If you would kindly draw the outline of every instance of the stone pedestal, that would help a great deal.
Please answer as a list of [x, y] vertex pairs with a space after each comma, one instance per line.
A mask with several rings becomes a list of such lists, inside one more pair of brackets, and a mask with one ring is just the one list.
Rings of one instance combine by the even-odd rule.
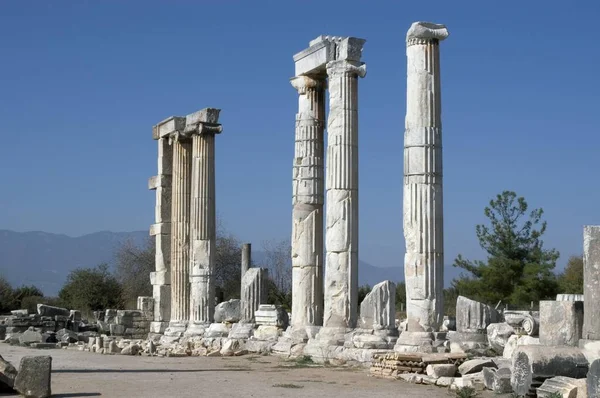
[[600, 307], [600, 226], [584, 226], [584, 253], [583, 257], [584, 265], [584, 297], [585, 307], [583, 329], [582, 335], [584, 339], [591, 340], [600, 340], [600, 312], [594, 310]]
[[292, 263], [292, 318], [291, 323], [294, 328], [301, 329], [310, 325], [321, 325], [323, 317], [323, 214], [324, 192], [324, 148], [325, 84], [324, 78], [313, 78], [306, 76], [298, 76], [291, 80], [292, 85], [299, 93], [299, 109], [296, 116], [295, 151], [293, 166], [293, 190]]
[[406, 126], [404, 140], [404, 174], [403, 219], [406, 250], [404, 265], [407, 297], [407, 318], [416, 322], [409, 322], [410, 332], [420, 332], [437, 331], [442, 324], [443, 310], [443, 205], [441, 95], [439, 49], [439, 43], [449, 35], [444, 25], [421, 22], [412, 23], [407, 35], [407, 109], [405, 122]]
[[326, 255], [324, 324], [324, 328], [354, 328], [357, 322], [358, 290], [358, 116], [358, 77], [365, 77], [367, 67], [360, 60], [364, 39], [355, 39], [347, 45], [354, 47], [353, 55], [350, 59], [327, 62], [327, 73], [329, 77], [330, 107], [328, 122], [327, 172]]
[[189, 115], [186, 119], [186, 128], [185, 133], [192, 136], [192, 174], [191, 197], [191, 220], [190, 224], [191, 244], [190, 257], [191, 261], [190, 286], [190, 312], [189, 316], [190, 324], [187, 334], [201, 334], [213, 320], [215, 301], [215, 289], [214, 280], [216, 248], [215, 171], [215, 135], [221, 132], [222, 128], [218, 121], [220, 109], [207, 108]]

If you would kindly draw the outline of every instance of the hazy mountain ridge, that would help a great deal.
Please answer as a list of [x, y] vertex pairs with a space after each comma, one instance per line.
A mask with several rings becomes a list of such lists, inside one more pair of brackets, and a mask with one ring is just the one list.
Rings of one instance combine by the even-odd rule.
[[[77, 237], [72, 237], [62, 234], [56, 234], [39, 231], [25, 232], [18, 232], [7, 230], [0, 230], [0, 274], [7, 278], [13, 286], [28, 285], [33, 284], [40, 288], [46, 295], [56, 295], [64, 283], [69, 272], [77, 267], [93, 267], [103, 262], [114, 264], [114, 253], [119, 244], [129, 239], [138, 244], [142, 244], [149, 236], [147, 231], [119, 232], [101, 231]], [[403, 268], [389, 268], [377, 267], [363, 261], [359, 261], [359, 285], [367, 284], [371, 286], [386, 279], [394, 281], [403, 280]], [[259, 267], [265, 256], [263, 251], [253, 250], [253, 260]]]

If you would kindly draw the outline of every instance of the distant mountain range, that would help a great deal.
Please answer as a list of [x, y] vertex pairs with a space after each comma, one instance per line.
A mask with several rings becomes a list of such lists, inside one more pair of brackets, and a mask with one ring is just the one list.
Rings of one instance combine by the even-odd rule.
[[[101, 263], [114, 264], [114, 254], [119, 245], [129, 239], [137, 245], [141, 245], [148, 237], [148, 231], [118, 232], [102, 231], [78, 237], [36, 231], [32, 232], [16, 232], [8, 230], [0, 230], [0, 274], [9, 280], [13, 286], [28, 285], [33, 284], [39, 288], [48, 296], [56, 295], [65, 282], [67, 274], [72, 270], [79, 267], [93, 267]], [[371, 286], [384, 280], [398, 281], [403, 279], [403, 270], [399, 268], [386, 268], [374, 266], [363, 261], [359, 261], [359, 285], [367, 284]], [[252, 257], [254, 262], [259, 265], [266, 255], [262, 252], [253, 250]]]

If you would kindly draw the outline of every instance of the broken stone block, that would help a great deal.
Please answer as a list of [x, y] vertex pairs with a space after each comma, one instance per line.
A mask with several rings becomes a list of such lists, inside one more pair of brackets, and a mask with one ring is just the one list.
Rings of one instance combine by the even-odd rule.
[[18, 310], [14, 310], [10, 311], [12, 315], [19, 316], [27, 316], [28, 314], [28, 310], [26, 309], [20, 309]]
[[20, 344], [26, 345], [30, 345], [32, 343], [40, 343], [44, 340], [42, 334], [33, 327], [30, 327], [29, 329], [19, 336], [19, 340]]
[[220, 354], [223, 356], [233, 356], [236, 351], [240, 350], [241, 346], [240, 341], [236, 339], [227, 339], [224, 343], [222, 349], [221, 347]]
[[214, 317], [214, 322], [217, 323], [225, 322], [234, 323], [239, 322], [241, 318], [241, 301], [238, 299], [231, 299], [231, 300], [219, 303], [215, 308]]
[[113, 340], [112, 339], [109, 343], [108, 347], [105, 352], [108, 353], [113, 354], [117, 354], [121, 353], [121, 349], [117, 346], [117, 343]]
[[208, 338], [217, 337], [226, 337], [229, 335], [230, 329], [226, 324], [218, 323], [214, 323], [209, 326], [209, 327], [205, 332], [205, 336], [203, 337], [210, 337]]
[[587, 374], [587, 392], [589, 397], [600, 397], [600, 359], [595, 359], [597, 360], [592, 361], [589, 367], [589, 370]]
[[258, 325], [276, 326], [285, 330], [289, 325], [289, 320], [287, 312], [282, 308], [284, 307], [268, 304], [261, 304], [255, 312], [255, 323]]
[[500, 317], [498, 312], [490, 306], [467, 298], [463, 296], [459, 296], [457, 300], [456, 309], [456, 329], [458, 332], [479, 333], [485, 332], [488, 325], [499, 321]]
[[264, 340], [262, 341], [272, 340], [276, 341], [281, 334], [281, 330], [276, 326], [260, 325], [254, 332], [254, 338], [258, 340]]
[[454, 377], [456, 373], [456, 366], [453, 364], [428, 364], [426, 370], [426, 375], [431, 376], [438, 378], [443, 377]]
[[582, 294], [557, 294], [556, 299], [556, 301], [584, 301], [584, 295]]
[[441, 377], [437, 379], [436, 384], [437, 386], [444, 387], [448, 387], [453, 383], [454, 379], [453, 377]]
[[135, 356], [139, 354], [140, 350], [140, 346], [136, 344], [130, 344], [122, 349], [120, 353], [122, 354], [120, 355], [130, 355]]
[[513, 354], [512, 359], [512, 367], [511, 384], [515, 394], [520, 395], [535, 394], [535, 388], [542, 384], [546, 379], [556, 376], [562, 376], [576, 378], [584, 378], [588, 371], [588, 362], [582, 352], [577, 348], [565, 346], [555, 346], [550, 348], [546, 346], [536, 345], [518, 347]]
[[43, 304], [37, 304], [37, 313], [41, 316], [50, 316], [48, 317], [62, 316], [69, 317], [70, 313], [69, 309], [64, 308], [51, 306]]
[[539, 338], [541, 344], [550, 346], [561, 345], [577, 346], [582, 334], [584, 311], [584, 303], [580, 301], [540, 301], [540, 319]]
[[56, 332], [56, 337], [58, 341], [62, 342], [71, 343], [75, 343], [79, 341], [78, 335], [74, 332], [70, 330], [66, 329], [62, 329]]
[[496, 366], [491, 358], [486, 358], [484, 359], [474, 359], [466, 361], [458, 367], [459, 373], [463, 376], [470, 374], [477, 373], [482, 371], [484, 367], [495, 368]]
[[51, 373], [52, 357], [48, 356], [26, 356], [21, 359], [19, 370], [15, 380], [14, 387], [20, 394], [33, 398], [45, 398], [51, 396]]
[[484, 367], [483, 370], [484, 383], [486, 388], [493, 391], [498, 394], [508, 393], [512, 392], [512, 387], [510, 382], [511, 372], [509, 368], [503, 368], [499, 369]]
[[395, 327], [395, 295], [396, 288], [394, 283], [390, 281], [385, 281], [375, 285], [371, 291], [366, 296], [360, 304], [360, 328], [380, 330], [383, 329], [390, 329]]
[[254, 328], [254, 324], [240, 323], [234, 323], [229, 333], [228, 337], [230, 338], [243, 339], [247, 339], [253, 335]]
[[0, 356], [0, 392], [9, 392], [13, 389], [16, 376], [17, 376], [17, 371], [15, 367], [9, 362], [5, 360]]
[[548, 397], [552, 398], [558, 395], [562, 398], [576, 398], [578, 393], [578, 386], [576, 381], [577, 379], [570, 378], [568, 377], [559, 376], [547, 379], [546, 379], [542, 385], [537, 388], [537, 398], [544, 398]]
[[491, 348], [498, 354], [503, 353], [505, 347], [507, 342], [511, 335], [515, 334], [514, 328], [506, 323], [493, 323], [487, 326], [487, 332], [488, 342]]
[[511, 335], [505, 346], [503, 353], [503, 357], [507, 359], [511, 359], [513, 353], [517, 347], [523, 346], [536, 345], [540, 345], [539, 338], [528, 336]]

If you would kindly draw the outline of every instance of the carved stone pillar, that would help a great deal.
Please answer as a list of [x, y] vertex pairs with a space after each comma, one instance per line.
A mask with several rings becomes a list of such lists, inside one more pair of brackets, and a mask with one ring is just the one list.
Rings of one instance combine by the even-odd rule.
[[205, 327], [213, 321], [215, 301], [215, 288], [214, 281], [216, 246], [215, 174], [215, 135], [221, 132], [222, 128], [218, 121], [220, 109], [207, 108], [187, 116], [185, 134], [192, 136], [191, 218], [190, 227], [191, 238], [190, 257], [190, 311], [189, 316], [190, 322], [187, 334], [202, 334]]
[[307, 76], [297, 76], [290, 81], [299, 94], [299, 108], [296, 118], [295, 145], [295, 154], [293, 166], [293, 200], [292, 255], [292, 316], [291, 325], [296, 328], [321, 325], [323, 317], [323, 213], [324, 191], [324, 138], [325, 100], [325, 80], [312, 78]]
[[[324, 326], [336, 328], [354, 328], [357, 321], [358, 257], [358, 78], [366, 75], [366, 66], [363, 62], [344, 60], [336, 60], [327, 63], [327, 73], [329, 77], [330, 107], [328, 123], [327, 170], [326, 253]], [[360, 54], [364, 39], [356, 45]]]
[[441, 92], [440, 75], [439, 43], [449, 35], [444, 25], [416, 21], [410, 28], [407, 34], [407, 109], [405, 122], [404, 153], [404, 178], [403, 211], [404, 236], [406, 241], [405, 268], [408, 327], [408, 332], [427, 332], [438, 331], [443, 319], [443, 266], [444, 268], [442, 156]]

